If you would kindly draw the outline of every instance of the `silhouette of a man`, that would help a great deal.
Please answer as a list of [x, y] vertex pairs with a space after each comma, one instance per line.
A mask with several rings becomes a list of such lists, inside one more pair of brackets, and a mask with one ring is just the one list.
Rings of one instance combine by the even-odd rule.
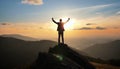
[[64, 28], [64, 24], [68, 22], [70, 19], [69, 17], [68, 20], [66, 22], [62, 22], [62, 19], [59, 20], [61, 21], [57, 22], [55, 21], [53, 17], [52, 20], [52, 21], [58, 25], [57, 29], [58, 33], [58, 46], [60, 43], [60, 37], [62, 37], [62, 42], [64, 45], [64, 33], [65, 29]]

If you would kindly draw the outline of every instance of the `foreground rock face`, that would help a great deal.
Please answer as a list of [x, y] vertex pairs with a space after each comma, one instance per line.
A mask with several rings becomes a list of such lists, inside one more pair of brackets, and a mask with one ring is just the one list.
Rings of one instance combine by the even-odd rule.
[[52, 48], [50, 48], [48, 53], [39, 53], [39, 55], [35, 63], [32, 64], [31, 69], [95, 69], [94, 66], [89, 63], [89, 62], [84, 56], [79, 54], [70, 48], [65, 44], [59, 44], [57, 47], [57, 45]]

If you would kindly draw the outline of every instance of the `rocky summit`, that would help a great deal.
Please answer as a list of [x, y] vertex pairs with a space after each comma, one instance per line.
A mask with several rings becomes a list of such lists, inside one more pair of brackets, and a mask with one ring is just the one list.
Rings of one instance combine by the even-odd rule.
[[38, 57], [36, 61], [31, 65], [31, 69], [95, 69], [95, 67], [91, 64], [89, 62], [83, 55], [79, 54], [75, 51], [70, 48], [67, 44], [60, 44], [55, 46], [51, 48], [50, 47], [48, 53], [44, 53], [40, 52]]

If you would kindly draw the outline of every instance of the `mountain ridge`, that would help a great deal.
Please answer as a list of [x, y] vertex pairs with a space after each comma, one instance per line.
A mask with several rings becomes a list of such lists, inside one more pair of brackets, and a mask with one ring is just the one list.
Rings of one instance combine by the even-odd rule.
[[32, 63], [36, 58], [38, 53], [41, 52], [47, 52], [49, 48], [55, 45], [56, 43], [57, 45], [57, 42], [49, 40], [33, 41], [27, 41], [15, 38], [9, 37], [1, 37], [0, 35], [0, 56], [1, 54], [0, 61], [0, 67], [3, 67], [5, 69], [10, 69], [18, 65], [24, 65], [28, 63]]
[[37, 41], [39, 39], [31, 37], [18, 34], [2, 34], [4, 35], [0, 35], [0, 36], [5, 37], [11, 37], [23, 40], [28, 41]]
[[[0, 66], [3, 67], [9, 67], [9, 69], [14, 67], [18, 65], [27, 65], [25, 64], [33, 62], [37, 57], [37, 54], [40, 52], [48, 52], [48, 48], [49, 49], [55, 45], [57, 44], [57, 42], [49, 40], [45, 40], [33, 41], [27, 41], [11, 37], [4, 37], [0, 36], [0, 56], [1, 54], [0, 61]], [[116, 45], [117, 42], [119, 45], [119, 40], [115, 40], [117, 41], [110, 42], [114, 45]], [[83, 55], [85, 55], [89, 56], [89, 54], [85, 52]], [[81, 52], [74, 49], [76, 52], [80, 52], [81, 54]], [[102, 43], [101, 45], [103, 45]]]
[[116, 40], [109, 42], [100, 44], [96, 44], [89, 47], [83, 50], [85, 52], [91, 56], [98, 58], [109, 60], [110, 59], [120, 59], [120, 54], [119, 56], [120, 48], [120, 40]]

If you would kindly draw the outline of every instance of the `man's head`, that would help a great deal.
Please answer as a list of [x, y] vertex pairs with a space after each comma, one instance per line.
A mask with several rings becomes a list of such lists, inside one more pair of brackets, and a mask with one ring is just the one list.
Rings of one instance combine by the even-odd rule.
[[62, 22], [62, 19], [60, 19], [60, 22]]

